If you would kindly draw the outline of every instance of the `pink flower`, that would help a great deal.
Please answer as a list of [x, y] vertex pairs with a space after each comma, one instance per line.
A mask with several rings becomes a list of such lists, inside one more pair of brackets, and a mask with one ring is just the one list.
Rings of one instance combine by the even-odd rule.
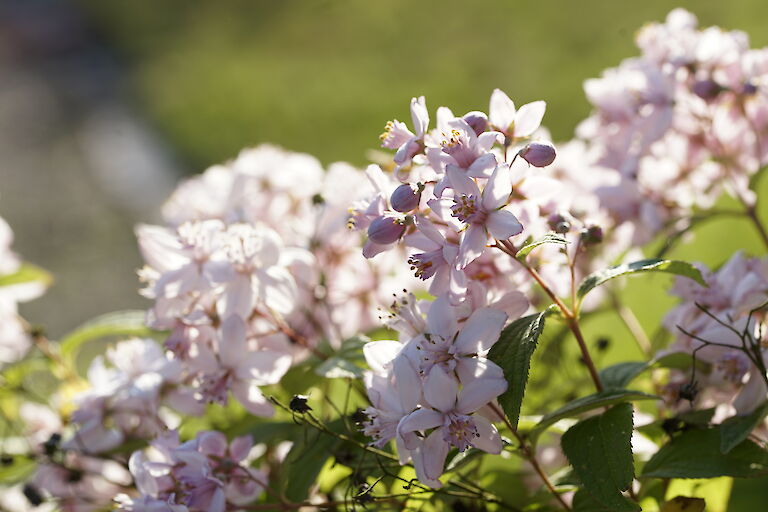
[[405, 124], [397, 120], [389, 121], [386, 126], [385, 132], [381, 134], [382, 147], [393, 149], [397, 149], [394, 158], [395, 163], [400, 167], [408, 164], [411, 160], [419, 151], [423, 150], [423, 139], [428, 127], [429, 121], [429, 115], [425, 103], [425, 98], [422, 96], [418, 98], [412, 98], [410, 108], [415, 134], [409, 130]]
[[[503, 447], [500, 435], [494, 426], [484, 417], [472, 414], [495, 398], [506, 390], [507, 384], [503, 378], [479, 378], [467, 383], [460, 391], [458, 382], [438, 366], [431, 371], [424, 384], [424, 397], [427, 407], [416, 410], [401, 421], [397, 430], [407, 441], [407, 448], [419, 450], [420, 456], [413, 460], [418, 465], [417, 472], [421, 473], [429, 480], [436, 481], [442, 472], [446, 457], [451, 446], [456, 446], [460, 452], [471, 446], [493, 454], [499, 454]], [[428, 430], [434, 429], [423, 441], [408, 437], [409, 433]]]
[[503, 133], [512, 140], [530, 136], [538, 129], [546, 109], [546, 103], [542, 101], [537, 101], [523, 105], [516, 111], [514, 103], [501, 89], [495, 89], [491, 96], [489, 108], [489, 122], [493, 128]]

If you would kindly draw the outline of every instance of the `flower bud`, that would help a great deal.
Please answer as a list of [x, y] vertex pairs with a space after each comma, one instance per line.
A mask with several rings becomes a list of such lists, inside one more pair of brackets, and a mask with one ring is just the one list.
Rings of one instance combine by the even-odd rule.
[[388, 216], [384, 216], [376, 218], [372, 221], [368, 229], [368, 234], [369, 240], [377, 244], [385, 245], [393, 243], [399, 239], [403, 234], [405, 230], [405, 226], [396, 218]]
[[289, 407], [291, 411], [296, 412], [302, 414], [312, 410], [312, 408], [308, 404], [308, 397], [303, 395], [294, 395], [289, 403]]
[[391, 205], [394, 210], [402, 213], [406, 213], [418, 207], [421, 197], [421, 193], [423, 189], [423, 185], [406, 183], [399, 186], [394, 190], [390, 198]]
[[591, 225], [581, 231], [580, 235], [580, 239], [583, 246], [588, 246], [598, 244], [603, 241], [603, 232], [601, 227], [596, 225]]
[[471, 127], [478, 136], [486, 131], [488, 126], [488, 119], [486, 115], [482, 112], [477, 111], [473, 111], [466, 114], [463, 118], [466, 123]]
[[751, 95], [755, 94], [758, 90], [757, 86], [751, 82], [746, 82], [742, 87], [742, 94], [747, 95]]
[[563, 215], [559, 213], [554, 213], [549, 216], [547, 220], [550, 228], [555, 232], [559, 234], [563, 234], [568, 233], [571, 227], [569, 220]]
[[531, 142], [521, 149], [518, 154], [530, 164], [536, 167], [545, 167], [551, 164], [554, 160], [556, 156], [556, 152], [554, 146], [548, 142]]
[[694, 83], [692, 87], [692, 92], [701, 98], [708, 101], [714, 99], [723, 90], [721, 86], [711, 79], [706, 79], [704, 80], [699, 80]]

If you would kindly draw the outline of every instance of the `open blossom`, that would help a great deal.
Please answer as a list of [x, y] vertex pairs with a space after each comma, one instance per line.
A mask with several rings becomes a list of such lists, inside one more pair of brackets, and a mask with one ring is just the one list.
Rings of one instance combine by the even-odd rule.
[[501, 89], [495, 89], [491, 95], [488, 119], [492, 127], [501, 132], [510, 139], [517, 139], [531, 136], [539, 127], [543, 118], [547, 104], [543, 101], [537, 101], [523, 105], [516, 111], [514, 103]]
[[410, 106], [410, 110], [415, 133], [411, 132], [404, 123], [394, 120], [387, 123], [385, 131], [380, 137], [382, 147], [393, 149], [397, 149], [394, 158], [395, 163], [399, 166], [407, 165], [411, 160], [419, 151], [423, 150], [423, 140], [429, 124], [429, 117], [425, 102], [425, 98], [422, 96], [418, 98], [412, 98]]

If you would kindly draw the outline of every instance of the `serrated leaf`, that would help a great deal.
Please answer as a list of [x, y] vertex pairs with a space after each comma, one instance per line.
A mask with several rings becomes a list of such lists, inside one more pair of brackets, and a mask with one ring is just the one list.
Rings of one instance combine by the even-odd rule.
[[585, 489], [579, 489], [574, 495], [572, 505], [573, 512], [614, 512], [614, 509], [608, 506], [603, 505], [593, 497]]
[[720, 428], [720, 449], [722, 453], [726, 454], [747, 438], [752, 431], [762, 422], [768, 412], [768, 401], [760, 406], [750, 414], [742, 416], [735, 416], [728, 419], [721, 423]]
[[555, 233], [547, 233], [542, 238], [527, 244], [518, 250], [515, 256], [518, 260], [524, 260], [529, 253], [535, 248], [541, 245], [551, 243], [566, 245], [569, 243], [564, 237]]
[[592, 273], [583, 280], [578, 289], [577, 294], [580, 299], [584, 297], [591, 290], [614, 278], [621, 276], [640, 273], [657, 272], [669, 273], [690, 278], [694, 280], [703, 286], [707, 286], [699, 270], [691, 264], [683, 261], [652, 258], [612, 267]]
[[623, 362], [607, 367], [600, 371], [600, 379], [603, 385], [607, 389], [625, 389], [628, 384], [641, 373], [649, 367], [648, 363], [642, 362]]
[[602, 414], [588, 418], [571, 427], [562, 437], [561, 445], [577, 476], [591, 496], [604, 506], [616, 511], [640, 511], [640, 506], [620, 494], [629, 488], [634, 477], [634, 467], [631, 444], [631, 438], [633, 427], [632, 417], [633, 411], [631, 404], [624, 403], [613, 407]]
[[90, 341], [111, 337], [128, 337], [132, 336], [145, 337], [150, 337], [157, 333], [145, 325], [146, 312], [138, 310], [124, 310], [99, 316], [83, 324], [62, 338], [59, 343], [59, 350], [62, 357], [69, 361], [73, 362], [80, 347]]
[[20, 285], [31, 283], [39, 283], [46, 288], [53, 282], [53, 278], [51, 274], [42, 268], [29, 263], [23, 262], [16, 272], [9, 274], [0, 276], [0, 287]]
[[693, 429], [682, 432], [674, 437], [665, 445], [646, 463], [641, 476], [661, 478], [711, 478], [725, 476], [745, 478], [768, 475], [768, 452], [750, 440], [744, 440], [725, 455], [720, 450], [720, 428], [711, 428], [707, 429]]
[[528, 378], [531, 357], [535, 350], [539, 338], [544, 328], [546, 312], [531, 315], [518, 319], [502, 330], [499, 339], [489, 351], [488, 358], [502, 368], [508, 384], [507, 390], [497, 398], [511, 424], [516, 428], [519, 419], [521, 406]]
[[570, 402], [559, 409], [544, 416], [541, 420], [528, 434], [528, 438], [534, 443], [540, 434], [553, 424], [563, 419], [571, 417], [596, 409], [621, 403], [642, 400], [654, 400], [659, 398], [657, 396], [651, 395], [638, 391], [612, 389], [586, 396]]

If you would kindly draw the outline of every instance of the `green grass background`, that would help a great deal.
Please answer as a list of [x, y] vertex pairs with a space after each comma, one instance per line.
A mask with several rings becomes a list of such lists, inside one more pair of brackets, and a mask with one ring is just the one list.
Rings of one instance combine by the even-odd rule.
[[[128, 69], [127, 91], [170, 142], [191, 173], [232, 157], [243, 147], [267, 141], [316, 155], [325, 163], [341, 160], [364, 164], [367, 150], [375, 147], [385, 122], [394, 117], [409, 121], [408, 104], [410, 97], [425, 94], [431, 113], [439, 105], [449, 106], [457, 113], [486, 108], [493, 87], [504, 89], [518, 104], [543, 98], [549, 104], [544, 124], [552, 130], [554, 140], [566, 140], [590, 110], [582, 91], [582, 81], [637, 53], [633, 40], [635, 31], [646, 22], [663, 19], [669, 10], [679, 5], [695, 12], [703, 26], [716, 25], [749, 32], [754, 47], [768, 45], [768, 2], [763, 0], [713, 1], [540, 0], [535, 2], [445, 0], [440, 2], [339, 0], [219, 1], [162, 0], [154, 2], [79, 0], [94, 25], [121, 57]], [[695, 240], [675, 250], [673, 256], [717, 266], [739, 248], [757, 256], [766, 253], [748, 222], [729, 219], [710, 222], [697, 231]], [[650, 333], [673, 302], [666, 294], [669, 278], [644, 276], [627, 284], [625, 295]], [[612, 347], [599, 357], [601, 365], [640, 357], [624, 327], [613, 314], [605, 314], [586, 325], [587, 337], [610, 336]], [[581, 376], [534, 371], [527, 412], [536, 412], [537, 404], [553, 404], [544, 389], [585, 389]], [[737, 481], [729, 510], [754, 511], [768, 499], [768, 480]], [[579, 371], [572, 343], [559, 352], [544, 343], [539, 354]]]

